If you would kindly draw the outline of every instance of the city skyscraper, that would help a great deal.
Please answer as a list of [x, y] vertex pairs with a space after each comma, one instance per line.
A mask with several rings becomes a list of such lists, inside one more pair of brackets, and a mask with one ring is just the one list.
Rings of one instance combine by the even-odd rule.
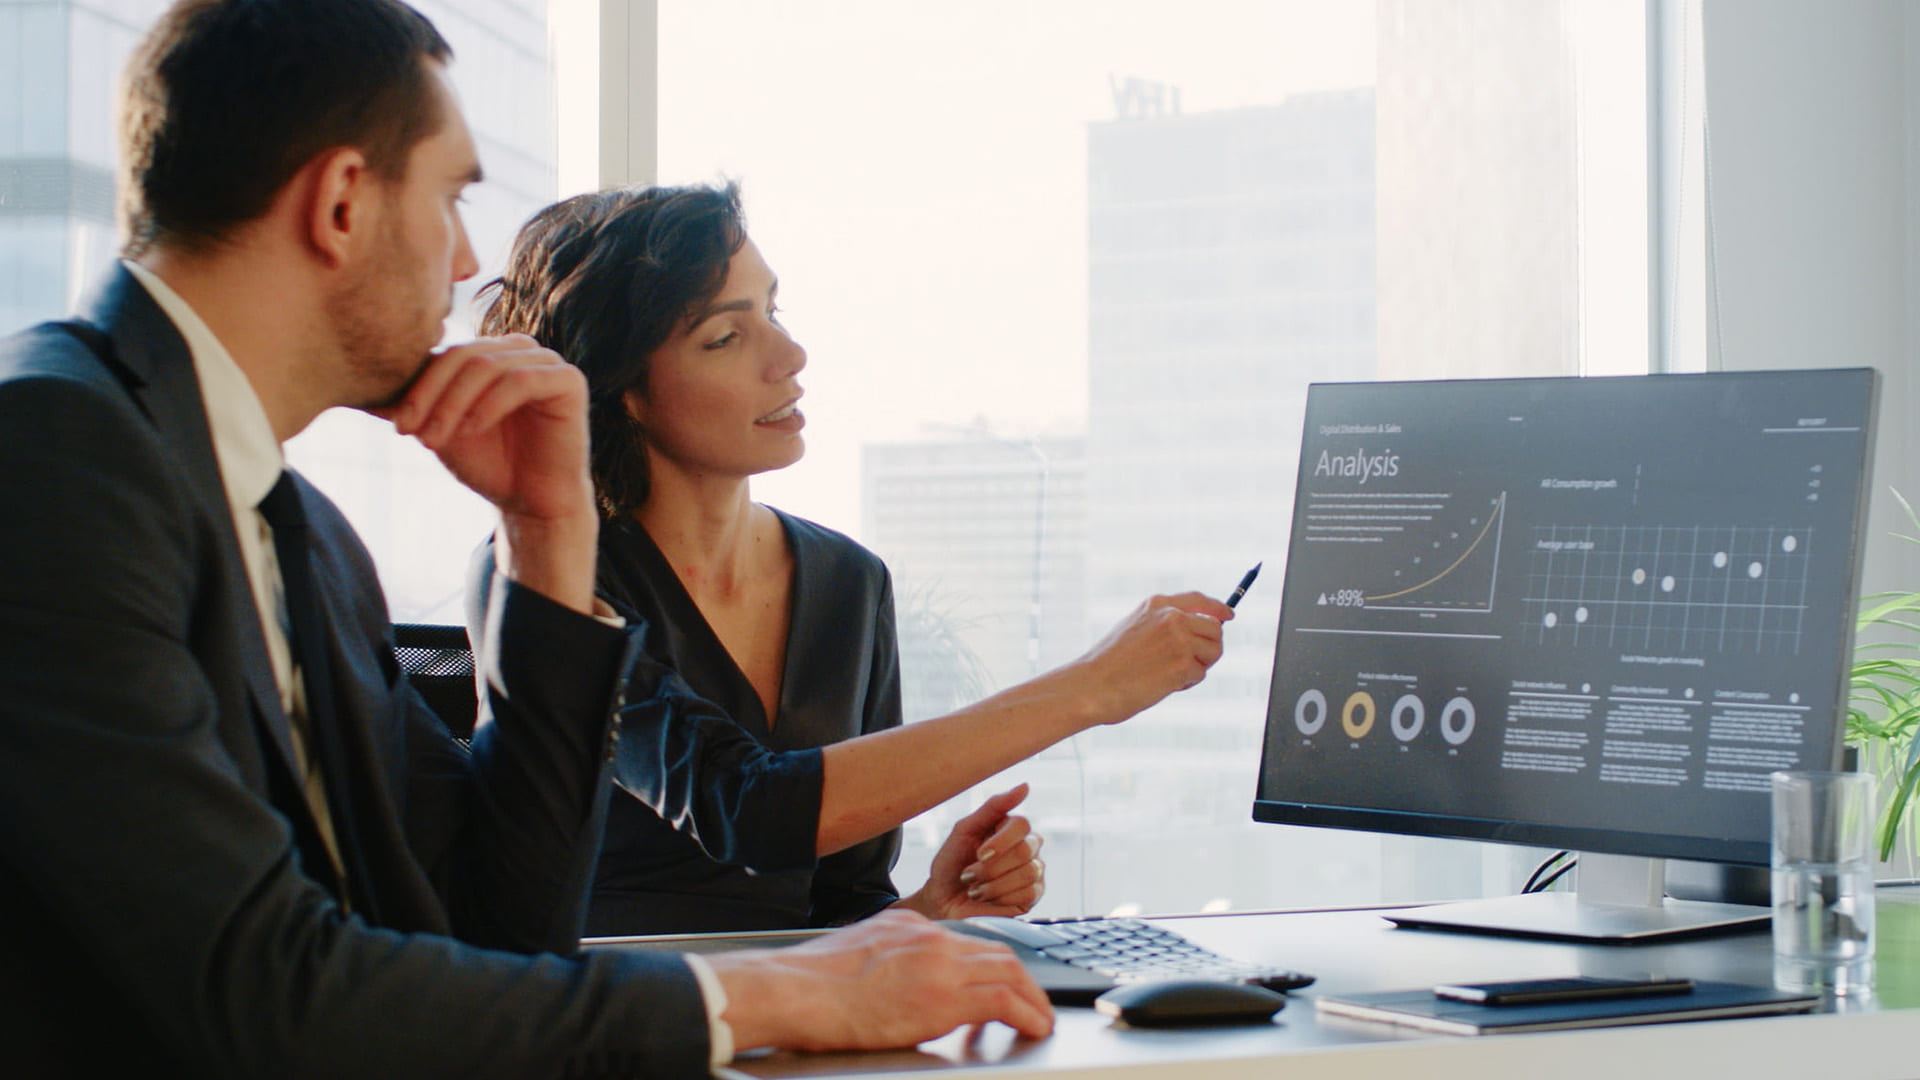
[[872, 444], [863, 448], [863, 537], [890, 565], [899, 617], [907, 717], [917, 719], [947, 711], [1068, 660], [1084, 648], [1085, 470], [1084, 440], [1076, 438], [1003, 438], [984, 432], [942, 441]]
[[[1033, 596], [1042, 599], [1041, 668], [1071, 657], [1150, 593], [1200, 588], [1222, 596], [1256, 560], [1268, 568], [1228, 630], [1228, 651], [1204, 684], [1119, 727], [1088, 732], [1019, 772], [1036, 780], [1035, 817], [1046, 822], [1056, 902], [1067, 910], [1192, 910], [1226, 892], [1271, 901], [1289, 894], [1263, 859], [1240, 857], [1277, 831], [1249, 824], [1305, 392], [1310, 381], [1374, 377], [1373, 95], [1368, 89], [1299, 96], [1279, 105], [1183, 114], [1177, 89], [1131, 79], [1113, 82], [1117, 118], [1089, 128], [1089, 431], [1084, 446], [1084, 500], [1060, 505], [1061, 446], [990, 439], [868, 446], [864, 456], [864, 536], [893, 566], [897, 593], [918, 605], [963, 581], [982, 615], [957, 634], [998, 687], [1024, 676], [1035, 632], [1022, 615]], [[1047, 501], [1046, 530], [1084, 512], [1072, 547], [1043, 562], [1039, 586], [1025, 578], [1034, 565], [1035, 486], [1043, 453], [1056, 494]], [[1077, 620], [1050, 591], [1076, 569], [1085, 595]], [[1354, 845], [1354, 838], [1305, 834], [1296, 851], [1320, 842]], [[915, 651], [903, 618], [903, 655]]]
[[1187, 895], [1185, 881], [1220, 879], [1221, 866], [1236, 865], [1233, 891], [1270, 900], [1287, 893], [1259, 858], [1241, 858], [1232, 845], [1259, 842], [1248, 823], [1260, 747], [1306, 387], [1315, 380], [1363, 380], [1375, 377], [1374, 95], [1366, 89], [1298, 95], [1276, 105], [1182, 114], [1177, 92], [1130, 80], [1115, 85], [1116, 119], [1089, 126], [1089, 262], [1088, 611], [1091, 631], [1109, 624], [1147, 592], [1200, 588], [1222, 597], [1255, 561], [1273, 576], [1256, 584], [1227, 630], [1227, 652], [1204, 683], [1123, 726], [1091, 734], [1089, 796], [1105, 831], [1141, 853], [1103, 853], [1092, 895], [1131, 890], [1147, 911], [1196, 907], [1211, 898]]

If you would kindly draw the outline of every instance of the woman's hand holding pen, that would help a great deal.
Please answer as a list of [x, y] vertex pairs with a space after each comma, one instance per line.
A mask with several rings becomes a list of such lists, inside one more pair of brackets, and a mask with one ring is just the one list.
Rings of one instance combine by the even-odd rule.
[[1119, 723], [1177, 691], [1197, 685], [1223, 651], [1223, 623], [1235, 617], [1232, 607], [1194, 591], [1172, 596], [1156, 596], [1146, 600], [1074, 665], [1089, 679], [1089, 689], [1102, 704], [1097, 723]]
[[955, 919], [981, 915], [1016, 916], [1032, 910], [1044, 893], [1044, 864], [1039, 857], [1042, 840], [1025, 817], [1009, 813], [1029, 794], [1025, 783], [992, 797], [957, 823], [931, 862], [928, 882], [914, 894], [898, 903], [933, 919]]

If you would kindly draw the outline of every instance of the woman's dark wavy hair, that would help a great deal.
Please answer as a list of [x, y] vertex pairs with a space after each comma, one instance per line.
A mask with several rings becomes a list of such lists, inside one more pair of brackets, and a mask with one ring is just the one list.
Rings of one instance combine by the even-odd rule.
[[567, 359], [587, 375], [590, 397], [591, 468], [602, 513], [609, 519], [631, 513], [646, 501], [650, 488], [643, 427], [629, 415], [624, 398], [630, 390], [647, 391], [650, 358], [683, 320], [713, 300], [724, 286], [730, 259], [745, 243], [746, 231], [736, 183], [719, 186], [619, 188], [569, 198], [540, 211], [518, 233], [505, 273], [482, 288], [476, 301], [484, 307], [479, 329], [484, 336], [523, 332]]

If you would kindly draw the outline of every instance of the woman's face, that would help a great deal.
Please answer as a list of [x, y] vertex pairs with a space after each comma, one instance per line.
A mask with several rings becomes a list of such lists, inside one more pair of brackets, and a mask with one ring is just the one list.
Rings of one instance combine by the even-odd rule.
[[644, 427], [649, 456], [656, 466], [676, 467], [692, 473], [746, 476], [788, 466], [802, 457], [804, 417], [796, 406], [803, 392], [795, 378], [806, 365], [806, 352], [789, 336], [776, 317], [777, 280], [750, 239], [731, 258], [725, 283], [713, 300], [684, 320], [652, 356], [647, 388], [627, 393], [627, 409]]

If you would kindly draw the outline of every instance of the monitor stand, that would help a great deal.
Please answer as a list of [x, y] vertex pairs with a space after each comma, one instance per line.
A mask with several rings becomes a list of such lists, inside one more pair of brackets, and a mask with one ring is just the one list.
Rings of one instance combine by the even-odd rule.
[[1575, 893], [1537, 893], [1400, 910], [1384, 916], [1401, 927], [1622, 944], [1638, 943], [1684, 935], [1694, 935], [1750, 929], [1771, 919], [1771, 909], [1747, 905], [1672, 899], [1665, 896], [1665, 860], [1589, 853], [1580, 853]]

